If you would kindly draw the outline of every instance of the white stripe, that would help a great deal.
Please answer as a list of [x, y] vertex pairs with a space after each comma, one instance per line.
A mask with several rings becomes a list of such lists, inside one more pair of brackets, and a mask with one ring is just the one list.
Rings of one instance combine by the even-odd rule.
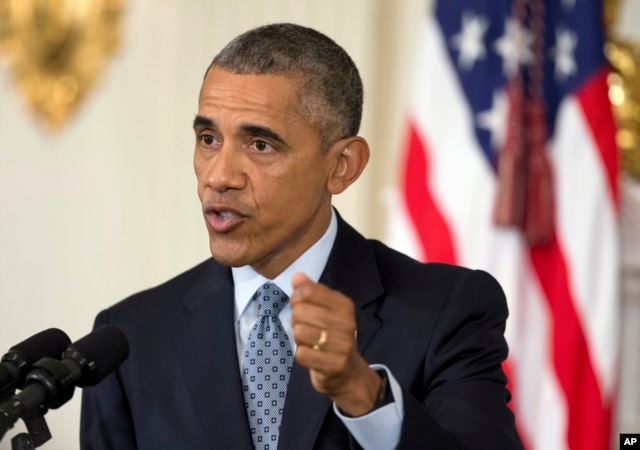
[[516, 412], [523, 436], [527, 438], [531, 450], [562, 450], [566, 448], [566, 426], [568, 421], [567, 406], [556, 376], [551, 353], [551, 330], [553, 318], [544, 297], [537, 278], [533, 274], [533, 270], [529, 258], [511, 260], [518, 269], [513, 272], [518, 272], [511, 281], [515, 300], [510, 303], [511, 311], [507, 336], [510, 346], [512, 370], [514, 374], [516, 390], [513, 394], [518, 408]]
[[536, 410], [535, 432], [532, 436], [532, 448], [540, 450], [568, 450], [567, 431], [568, 416], [567, 405], [564, 401], [563, 393], [553, 371], [549, 365], [544, 365], [544, 369], [540, 375], [540, 381], [535, 405]]
[[387, 245], [401, 252], [418, 260], [424, 260], [422, 246], [405, 204], [405, 200], [400, 189], [394, 188], [389, 188], [383, 194], [383, 203], [388, 212], [387, 217], [386, 224], [388, 232], [385, 240]]
[[610, 197], [607, 177], [596, 144], [577, 100], [569, 98], [563, 102], [559, 110], [555, 137], [551, 147], [552, 165], [555, 171], [556, 223], [559, 241], [565, 255], [569, 278], [570, 288], [573, 294], [578, 315], [581, 321], [594, 369], [606, 396], [613, 396], [617, 375], [616, 369], [618, 341], [618, 271], [619, 251], [618, 246], [616, 212]]

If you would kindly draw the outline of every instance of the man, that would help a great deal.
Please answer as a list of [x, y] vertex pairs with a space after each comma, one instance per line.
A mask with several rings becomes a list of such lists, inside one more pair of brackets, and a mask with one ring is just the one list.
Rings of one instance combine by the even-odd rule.
[[196, 138], [194, 165], [213, 258], [160, 286], [135, 295], [100, 313], [95, 324], [112, 323], [124, 330], [130, 342], [130, 357], [117, 371], [96, 387], [84, 389], [81, 438], [82, 449], [237, 449], [458, 448], [521, 449], [508, 403], [509, 395], [501, 365], [508, 352], [503, 336], [507, 312], [505, 298], [497, 282], [487, 273], [439, 264], [421, 264], [357, 233], [332, 209], [331, 198], [347, 189], [360, 176], [370, 156], [367, 142], [357, 135], [362, 111], [362, 84], [356, 67], [341, 47], [315, 30], [289, 24], [277, 24], [254, 29], [234, 39], [214, 58], [203, 80], [194, 127]]

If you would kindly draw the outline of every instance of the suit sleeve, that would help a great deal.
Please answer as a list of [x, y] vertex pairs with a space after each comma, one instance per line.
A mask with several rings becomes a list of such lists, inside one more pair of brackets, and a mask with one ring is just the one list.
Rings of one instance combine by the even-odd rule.
[[425, 360], [422, 386], [403, 389], [404, 416], [398, 449], [428, 448], [433, 449], [523, 449], [516, 431], [514, 417], [507, 405], [510, 395], [506, 387], [506, 377], [502, 369], [502, 363], [507, 357], [508, 349], [504, 336], [505, 324], [508, 313], [504, 293], [495, 279], [484, 271], [467, 271], [454, 283], [445, 298], [435, 324]]
[[[118, 370], [107, 377], [95, 386], [83, 388], [80, 435], [80, 449], [85, 450], [132, 450], [136, 449], [135, 433], [127, 399]], [[108, 322], [107, 312], [103, 311], [97, 317], [94, 324], [95, 328]]]

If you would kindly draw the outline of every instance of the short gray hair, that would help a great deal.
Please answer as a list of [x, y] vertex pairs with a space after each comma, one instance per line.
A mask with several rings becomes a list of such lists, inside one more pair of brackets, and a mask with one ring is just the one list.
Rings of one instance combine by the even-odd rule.
[[269, 74], [282, 75], [300, 80], [301, 88], [298, 94], [302, 117], [319, 132], [323, 145], [326, 149], [341, 138], [357, 135], [362, 118], [363, 86], [357, 67], [346, 51], [327, 36], [313, 29], [290, 23], [264, 25], [245, 32], [228, 43], [214, 58], [209, 67], [218, 67], [237, 74]]

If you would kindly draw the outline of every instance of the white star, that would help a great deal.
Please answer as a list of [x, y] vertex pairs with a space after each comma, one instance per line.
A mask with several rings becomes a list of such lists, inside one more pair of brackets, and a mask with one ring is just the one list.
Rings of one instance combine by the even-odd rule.
[[559, 81], [565, 81], [570, 76], [576, 73], [577, 69], [577, 65], [575, 60], [574, 53], [578, 42], [578, 38], [575, 33], [563, 28], [558, 28], [556, 31], [556, 46], [551, 51], [551, 55], [555, 60], [555, 78]]
[[481, 112], [476, 115], [476, 120], [478, 128], [488, 130], [491, 136], [491, 146], [496, 152], [504, 145], [505, 139], [508, 110], [508, 103], [505, 89], [493, 92], [492, 105], [491, 109]]
[[578, 0], [562, 0], [562, 5], [565, 10], [571, 10], [575, 9], [576, 1]]
[[462, 17], [462, 28], [459, 33], [451, 37], [451, 45], [459, 51], [458, 65], [463, 69], [471, 69], [477, 60], [482, 59], [486, 56], [486, 50], [484, 42], [484, 36], [489, 26], [489, 22], [486, 17], [475, 15], [471, 12], [465, 11]]
[[503, 59], [503, 70], [506, 76], [510, 79], [516, 74], [520, 64], [524, 64], [528, 63], [531, 57], [530, 47], [532, 40], [531, 34], [525, 29], [521, 25], [517, 20], [512, 17], [508, 17], [505, 21], [504, 34], [494, 42], [493, 47], [496, 53], [500, 55]]

